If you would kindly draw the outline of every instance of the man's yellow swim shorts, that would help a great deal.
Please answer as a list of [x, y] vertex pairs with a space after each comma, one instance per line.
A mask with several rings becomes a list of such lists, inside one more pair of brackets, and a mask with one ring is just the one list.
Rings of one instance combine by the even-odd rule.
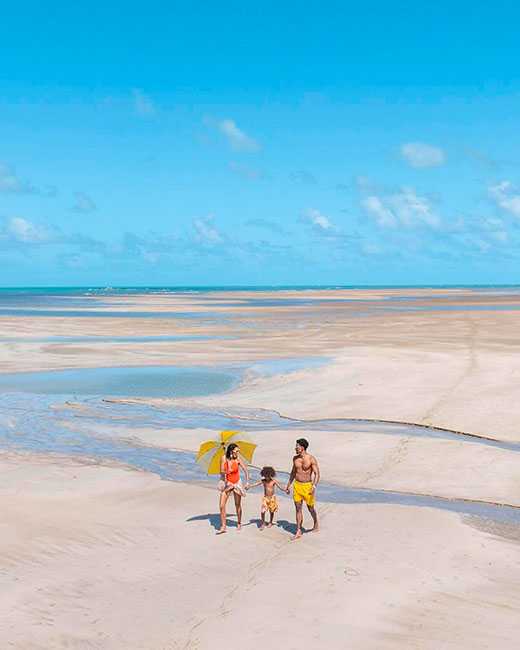
[[313, 507], [315, 503], [315, 496], [312, 492], [313, 485], [312, 482], [304, 482], [294, 481], [293, 494], [293, 498], [295, 503], [300, 503], [303, 499], [308, 506]]

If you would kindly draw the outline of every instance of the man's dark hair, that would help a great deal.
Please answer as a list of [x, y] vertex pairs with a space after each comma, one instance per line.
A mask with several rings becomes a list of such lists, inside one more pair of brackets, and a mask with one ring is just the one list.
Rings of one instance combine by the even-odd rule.
[[302, 438], [296, 440], [296, 443], [300, 446], [307, 450], [309, 443], [306, 439]]
[[266, 467], [263, 467], [260, 473], [260, 474], [264, 479], [271, 480], [275, 477], [276, 473], [273, 467], [269, 466], [264, 466]]

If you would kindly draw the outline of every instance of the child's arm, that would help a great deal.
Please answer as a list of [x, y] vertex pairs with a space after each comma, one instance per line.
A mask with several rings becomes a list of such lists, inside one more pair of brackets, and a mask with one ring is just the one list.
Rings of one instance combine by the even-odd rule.
[[263, 482], [263, 480], [261, 480], [257, 482], [252, 484], [248, 484], [245, 489], [248, 490], [262, 484]]
[[284, 492], [286, 492], [286, 488], [281, 485], [277, 480], [273, 480], [274, 483], [277, 488]]

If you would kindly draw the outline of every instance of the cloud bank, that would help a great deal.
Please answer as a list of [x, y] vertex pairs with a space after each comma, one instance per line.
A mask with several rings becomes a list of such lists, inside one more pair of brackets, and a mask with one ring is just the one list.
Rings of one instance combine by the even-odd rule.
[[421, 142], [410, 142], [402, 145], [400, 150], [401, 155], [411, 167], [418, 168], [436, 167], [444, 164], [445, 160], [445, 156], [444, 152], [441, 148]]
[[236, 151], [247, 152], [254, 152], [260, 149], [258, 142], [241, 130], [232, 119], [225, 119], [217, 123], [217, 127], [221, 134], [223, 134], [231, 148]]

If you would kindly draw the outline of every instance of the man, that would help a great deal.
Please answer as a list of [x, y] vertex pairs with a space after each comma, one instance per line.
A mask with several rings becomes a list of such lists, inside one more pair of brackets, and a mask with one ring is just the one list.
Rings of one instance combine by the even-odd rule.
[[295, 448], [296, 454], [293, 458], [293, 467], [285, 490], [289, 493], [290, 486], [294, 481], [293, 495], [296, 511], [296, 521], [297, 529], [293, 539], [298, 539], [302, 536], [303, 516], [303, 500], [305, 502], [314, 522], [312, 532], [317, 532], [319, 529], [318, 519], [315, 507], [315, 491], [320, 479], [320, 471], [316, 458], [307, 452], [309, 444], [305, 438], [297, 439]]

